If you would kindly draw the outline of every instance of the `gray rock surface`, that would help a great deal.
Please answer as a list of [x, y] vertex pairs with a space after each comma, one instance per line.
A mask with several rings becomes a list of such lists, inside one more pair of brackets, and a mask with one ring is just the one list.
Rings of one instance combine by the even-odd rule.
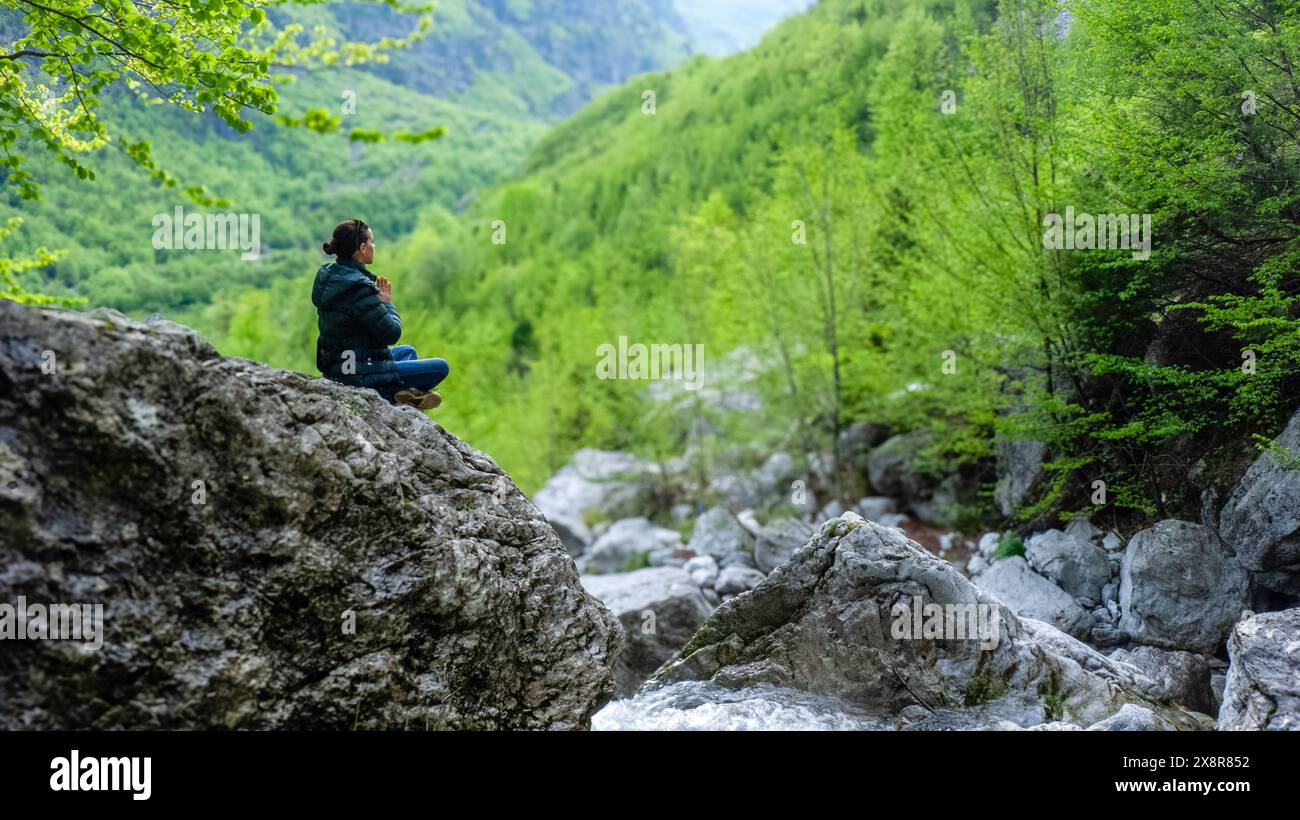
[[1168, 651], [1148, 646], [1140, 646], [1125, 650], [1117, 650], [1109, 655], [1112, 660], [1132, 664], [1157, 683], [1157, 690], [1161, 695], [1194, 711], [1206, 714], [1217, 714], [1218, 708], [1211, 681], [1212, 659], [1202, 655], [1180, 651]]
[[581, 555], [596, 537], [587, 523], [587, 516], [594, 513], [605, 519], [624, 517], [624, 513], [638, 508], [643, 477], [654, 472], [658, 468], [643, 463], [633, 455], [618, 451], [604, 451], [587, 448], [580, 450], [534, 494], [533, 501], [550, 522], [572, 555]]
[[788, 494], [792, 480], [796, 477], [795, 467], [793, 459], [787, 452], [775, 452], [770, 455], [759, 468], [755, 469], [753, 473], [753, 478], [762, 491], [770, 493], [776, 497]]
[[1075, 599], [1085, 599], [1090, 607], [1101, 601], [1101, 589], [1111, 578], [1105, 551], [1086, 540], [1055, 529], [1032, 536], [1026, 543], [1026, 559], [1035, 570], [1050, 579]]
[[[611, 694], [620, 627], [609, 611], [581, 587], [573, 561], [543, 517], [490, 457], [463, 443], [418, 410], [390, 406], [375, 393], [221, 356], [199, 336], [171, 323], [137, 324], [117, 314], [32, 309], [0, 299], [0, 568], [0, 601], [103, 604], [104, 646], [88, 653], [69, 641], [6, 641], [0, 656], [0, 729], [581, 729]], [[42, 373], [45, 349], [56, 353], [57, 373]]]
[[1300, 731], [1300, 607], [1284, 611], [1254, 615], [1236, 624], [1228, 641], [1230, 664], [1218, 719], [1218, 730], [1279, 730]]
[[773, 520], [762, 526], [755, 539], [754, 554], [755, 563], [758, 569], [767, 573], [789, 560], [790, 556], [812, 536], [815, 527], [802, 520], [788, 517], [781, 517]]
[[982, 535], [977, 543], [977, 550], [979, 555], [986, 559], [990, 559], [996, 550], [1000, 540], [1001, 534], [997, 532], [987, 532]]
[[1094, 620], [1094, 624], [1087, 638], [1088, 642], [1094, 646], [1100, 648], [1112, 647], [1124, 643], [1127, 639], [1118, 626], [1119, 615], [1117, 606], [1113, 605], [1109, 606], [1099, 605], [1090, 610]]
[[1119, 627], [1137, 642], [1169, 649], [1178, 649], [1213, 655], [1219, 651], [1228, 633], [1247, 603], [1248, 576], [1210, 528], [1190, 522], [1168, 519], [1134, 535], [1124, 554], [1120, 576], [1119, 605], [1122, 613]]
[[[1086, 727], [1116, 714], [1126, 702], [1144, 706], [1177, 728], [1207, 729], [1213, 722], [1174, 705], [1158, 703], [1146, 693], [1154, 684], [1128, 665], [1118, 664], [1044, 623], [1020, 618], [947, 564], [898, 533], [848, 514], [823, 526], [811, 541], [749, 593], [723, 603], [685, 647], [680, 658], [662, 667], [641, 689], [638, 699], [657, 688], [688, 680], [707, 681], [732, 690], [765, 684], [832, 697], [873, 714], [897, 715], [917, 702], [936, 710], [947, 710], [946, 723], [986, 728], [1010, 722], [1023, 727], [1062, 719]], [[921, 603], [958, 606], [975, 605], [998, 616], [986, 620], [994, 647], [978, 639], [896, 637], [898, 607], [912, 607], [914, 598]]]
[[763, 580], [766, 576], [760, 570], [733, 565], [722, 568], [715, 581], [713, 589], [721, 595], [735, 595], [751, 589]]
[[704, 555], [691, 558], [684, 564], [683, 568], [688, 574], [692, 582], [699, 587], [712, 588], [719, 574], [719, 567], [716, 560], [712, 556]]
[[1086, 731], [1168, 731], [1176, 728], [1148, 708], [1125, 703], [1115, 715], [1089, 726]]
[[687, 548], [697, 555], [707, 555], [712, 557], [720, 564], [732, 564], [737, 553], [754, 553], [754, 538], [725, 507], [714, 507], [696, 519]]
[[1100, 545], [1105, 533], [1099, 528], [1093, 525], [1088, 519], [1080, 517], [1071, 520], [1065, 528], [1065, 534], [1080, 541], [1096, 545]]
[[[867, 475], [870, 453], [887, 437], [887, 430], [880, 425], [864, 422], [856, 422], [841, 431], [839, 439], [839, 453], [844, 471], [848, 478], [849, 484], [845, 489], [856, 493], [865, 488], [865, 479]], [[873, 521], [873, 516], [863, 516]]]
[[1086, 638], [1094, 624], [1093, 616], [1077, 603], [1070, 595], [1046, 578], [1034, 572], [1022, 556], [1013, 556], [995, 561], [973, 580], [979, 586], [996, 596], [1019, 615], [1046, 622], [1077, 638]]
[[[1224, 541], [1234, 550], [1239, 562], [1249, 570], [1260, 573], [1259, 580], [1268, 587], [1294, 597], [1300, 597], [1300, 469], [1278, 462], [1271, 453], [1264, 453], [1254, 462], [1239, 483], [1220, 514], [1219, 531]], [[1295, 455], [1300, 456], [1300, 412], [1297, 412], [1275, 442]]]
[[873, 451], [868, 458], [868, 473], [871, 486], [878, 494], [895, 498], [908, 502], [928, 498], [938, 482], [918, 470], [916, 462], [920, 453], [929, 443], [932, 437], [924, 431], [915, 431], [891, 437]]
[[895, 511], [894, 500], [883, 496], [867, 496], [859, 499], [854, 510], [865, 519], [879, 523], [879, 519], [885, 515]]
[[734, 507], [761, 507], [771, 499], [771, 492], [765, 488], [762, 482], [754, 477], [751, 471], [741, 473], [725, 473], [710, 478], [709, 491], [719, 497], [728, 505]]
[[1043, 442], [1032, 440], [1007, 440], [998, 442], [996, 446], [996, 463], [997, 479], [994, 496], [1000, 512], [1005, 516], [1012, 516], [1031, 490], [1041, 474], [1042, 464], [1047, 447]]
[[626, 573], [582, 576], [582, 585], [610, 609], [621, 622], [625, 635], [625, 641], [615, 660], [614, 669], [618, 696], [629, 696], [664, 662], [675, 656], [714, 609], [685, 570], [673, 568], [648, 568]]
[[578, 566], [585, 573], [598, 573], [621, 572], [642, 554], [649, 558], [658, 558], [661, 566], [664, 555], [670, 555], [682, 549], [680, 532], [656, 525], [643, 517], [616, 520], [602, 535], [597, 538], [578, 560]]
[[1118, 602], [1118, 594], [1119, 586], [1116, 581], [1112, 580], [1106, 583], [1102, 588], [1101, 600], [1103, 605], [1107, 607], [1114, 619], [1118, 620], [1119, 615]]
[[814, 521], [817, 524], [839, 517], [844, 511], [843, 505], [837, 500], [832, 499], [815, 514]]

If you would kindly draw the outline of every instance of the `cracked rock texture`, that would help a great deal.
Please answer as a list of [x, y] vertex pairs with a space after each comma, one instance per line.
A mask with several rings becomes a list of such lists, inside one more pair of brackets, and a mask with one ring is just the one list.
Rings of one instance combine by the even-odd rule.
[[[81, 313], [23, 307], [0, 300], [0, 603], [102, 603], [105, 645], [93, 652], [68, 641], [8, 640], [0, 653], [0, 729], [412, 728], [491, 729], [583, 729], [612, 693], [621, 628], [610, 612], [581, 587], [572, 559], [544, 518], [495, 463], [414, 409], [389, 406], [377, 394], [221, 356], [194, 332], [169, 322], [139, 324], [111, 311]], [[52, 350], [56, 373], [44, 373]]]
[[[1063, 721], [1085, 728], [1117, 715], [1127, 703], [1144, 708], [1162, 728], [1211, 729], [1214, 721], [1168, 701], [1155, 682], [1135, 666], [1114, 661], [1044, 622], [1022, 617], [898, 531], [847, 513], [823, 525], [813, 538], [754, 589], [722, 604], [682, 651], [681, 658], [664, 666], [642, 688], [640, 697], [682, 681], [706, 681], [733, 690], [768, 684], [830, 697], [879, 716], [928, 715], [907, 728], [988, 728], [1027, 727]], [[899, 614], [912, 609], [914, 597], [924, 605], [985, 607], [990, 625], [980, 640], [895, 633]]]
[[1218, 721], [1219, 730], [1277, 730], [1300, 731], [1300, 607], [1280, 612], [1252, 615], [1235, 625], [1227, 644], [1231, 660]]

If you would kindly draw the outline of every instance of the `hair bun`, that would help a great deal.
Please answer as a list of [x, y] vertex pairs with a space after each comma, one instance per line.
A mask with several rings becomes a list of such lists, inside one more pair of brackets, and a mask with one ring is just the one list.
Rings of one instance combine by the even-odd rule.
[[332, 241], [328, 241], [322, 244], [323, 252], [329, 255], [334, 255], [335, 251], [334, 246]]

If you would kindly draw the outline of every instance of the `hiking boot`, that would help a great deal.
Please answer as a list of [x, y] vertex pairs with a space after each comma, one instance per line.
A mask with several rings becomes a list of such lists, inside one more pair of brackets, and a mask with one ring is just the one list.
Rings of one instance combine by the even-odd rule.
[[399, 391], [395, 396], [396, 404], [410, 406], [422, 411], [433, 409], [439, 406], [441, 402], [440, 394], [432, 391], [424, 392], [408, 389]]

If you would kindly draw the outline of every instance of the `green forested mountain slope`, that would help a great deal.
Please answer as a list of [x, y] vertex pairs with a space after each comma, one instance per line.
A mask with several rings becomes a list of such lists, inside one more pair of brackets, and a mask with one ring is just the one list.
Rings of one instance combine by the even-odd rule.
[[[121, 130], [120, 143], [149, 139], [161, 164], [187, 185], [201, 185], [232, 202], [229, 211], [260, 216], [261, 254], [257, 261], [241, 261], [232, 253], [178, 253], [153, 249], [153, 215], [198, 208], [177, 190], [161, 188], [112, 147], [99, 150], [91, 160], [99, 179], [87, 183], [31, 145], [24, 152], [45, 193], [39, 202], [21, 200], [15, 187], [6, 185], [0, 218], [22, 215], [26, 225], [8, 241], [17, 255], [41, 245], [69, 252], [58, 264], [32, 277], [32, 286], [48, 292], [76, 292], [90, 301], [137, 313], [162, 312], [192, 321], [217, 291], [234, 293], [313, 267], [322, 233], [348, 214], [365, 213], [384, 237], [395, 237], [413, 228], [421, 208], [433, 205], [459, 210], [474, 192], [514, 169], [551, 122], [606, 85], [646, 69], [671, 65], [689, 53], [688, 35], [668, 0], [632, 0], [595, 4], [550, 0], [522, 3], [499, 0], [443, 0], [436, 4], [429, 36], [408, 49], [389, 52], [387, 61], [309, 73], [284, 86], [279, 113], [297, 117], [316, 107], [341, 117], [343, 136], [322, 136], [283, 127], [256, 113], [254, 130], [241, 136], [214, 118], [143, 106], [121, 93], [110, 99], [104, 115]], [[374, 4], [283, 7], [282, 23], [298, 23], [341, 41], [404, 37], [414, 28], [417, 17]], [[350, 143], [345, 136], [353, 129], [420, 132], [438, 125], [448, 129], [444, 139], [419, 145]], [[0, 38], [12, 39], [23, 25], [12, 13], [0, 22]]]
[[[611, 91], [553, 130], [532, 152], [520, 180], [497, 187], [459, 219], [443, 214], [421, 227], [396, 257], [390, 253], [377, 263], [396, 281], [410, 341], [453, 359], [455, 399], [444, 408], [444, 423], [475, 440], [495, 442], [500, 459], [526, 483], [539, 481], [579, 443], [630, 446], [649, 433], [643, 417], [643, 383], [597, 382], [594, 371], [596, 345], [625, 335], [669, 342], [695, 340], [711, 321], [695, 312], [743, 284], [724, 271], [682, 270], [677, 237], [707, 200], [742, 212], [768, 197], [784, 146], [812, 140], [839, 124], [858, 125], [864, 142], [870, 135], [869, 93], [874, 71], [907, 4], [885, 3], [871, 16], [856, 4], [824, 3], [809, 14], [786, 21], [753, 50], [724, 60], [700, 57], [672, 72], [647, 75]], [[297, 299], [305, 279], [264, 295], [247, 295], [224, 340], [227, 350], [309, 370], [312, 329], [308, 308]], [[780, 293], [772, 298], [786, 306], [783, 321], [813, 333], [816, 318], [801, 314]], [[718, 326], [706, 341], [717, 354], [746, 336]], [[491, 243], [493, 221], [506, 224], [506, 244]], [[655, 114], [642, 113], [646, 90], [655, 91]], [[298, 328], [299, 336], [286, 338], [283, 328]]]
[[[988, 511], [996, 442], [1029, 435], [1050, 445], [1045, 479], [1024, 516], [1097, 507], [1127, 515], [1195, 517], [1201, 494], [1240, 461], [1252, 435], [1269, 434], [1299, 395], [1300, 327], [1297, 323], [1297, 92], [1289, 61], [1299, 45], [1295, 10], [1261, 2], [1224, 2], [1213, 17], [1191, 0], [1098, 0], [1061, 7], [1036, 0], [826, 0], [775, 29], [753, 50], [724, 59], [695, 58], [671, 71], [642, 75], [598, 98], [540, 140], [515, 178], [480, 194], [461, 214], [431, 198], [410, 238], [393, 248], [373, 210], [360, 214], [380, 227], [377, 270], [393, 279], [409, 342], [453, 362], [439, 421], [496, 457], [526, 487], [535, 487], [578, 446], [628, 447], [658, 455], [795, 437], [814, 449], [829, 446], [852, 419], [926, 431], [934, 470], [961, 469], [973, 515]], [[600, 379], [597, 348], [622, 336], [643, 343], [704, 344], [708, 362], [743, 347], [769, 365], [756, 384], [766, 400], [762, 413], [726, 415], [682, 390], [674, 403], [650, 401], [643, 381]], [[219, 299], [200, 319], [224, 351], [310, 371], [314, 323], [303, 275]], [[1043, 241], [1047, 217], [1069, 213], [1149, 218], [1151, 248], [1088, 249], [1086, 228], [1062, 246]]]
[[220, 123], [199, 121], [182, 113], [118, 102], [111, 115], [130, 139], [149, 139], [160, 162], [183, 180], [201, 180], [211, 191], [232, 201], [230, 211], [259, 215], [261, 250], [257, 260], [243, 261], [230, 251], [180, 252], [153, 249], [153, 215], [203, 210], [174, 190], [156, 187], [124, 157], [106, 152], [95, 181], [84, 182], [60, 166], [44, 163], [41, 201], [11, 200], [0, 207], [0, 215], [20, 214], [25, 222], [16, 240], [70, 251], [48, 273], [55, 283], [87, 297], [92, 304], [106, 304], [132, 312], [175, 313], [207, 302], [216, 291], [239, 289], [300, 272], [319, 255], [318, 235], [347, 213], [365, 211], [388, 236], [412, 228], [418, 219], [414, 202], [435, 202], [451, 208], [465, 195], [505, 172], [545, 129], [540, 123], [433, 99], [362, 71], [345, 71], [330, 79], [308, 76], [293, 85], [292, 104], [337, 108], [341, 87], [356, 93], [357, 113], [344, 119], [347, 127], [418, 131], [445, 124], [449, 133], [439, 141], [414, 146], [402, 143], [351, 144], [343, 137], [279, 128], [265, 120], [242, 138]]
[[[825, 443], [852, 418], [930, 430], [935, 469], [960, 467], [981, 493], [991, 489], [995, 442], [1030, 435], [1050, 444], [1045, 482], [1027, 516], [1096, 506], [1133, 515], [1193, 514], [1201, 492], [1239, 463], [1252, 435], [1269, 434], [1296, 400], [1300, 342], [1296, 297], [1296, 88], [1283, 57], [1298, 46], [1295, 13], [1259, 3], [1228, 3], [1210, 20], [1189, 0], [1105, 0], [1071, 6], [1012, 0], [1000, 4], [911, 0], [828, 0], [779, 27], [754, 50], [722, 60], [698, 58], [672, 72], [643, 76], [605, 95], [551, 132], [532, 152], [523, 175], [479, 199], [464, 217], [434, 216], [383, 265], [396, 282], [413, 343], [452, 358], [455, 373], [441, 418], [533, 486], [580, 444], [673, 450], [689, 441], [694, 416], [646, 400], [645, 382], [600, 380], [596, 373], [597, 346], [617, 339], [704, 344], [714, 359], [741, 345], [760, 350], [775, 367], [759, 381], [768, 398], [766, 414], [711, 420], [725, 444], [794, 432]], [[1152, 249], [1075, 250], [1044, 243], [1047, 214], [1148, 216]], [[255, 312], [236, 317], [233, 345], [248, 352], [305, 350], [309, 336], [264, 344], [261, 328], [294, 324]], [[507, 227], [505, 244], [491, 242], [497, 219]], [[655, 92], [655, 114], [644, 113], [647, 90]], [[1220, 46], [1209, 61], [1198, 43]]]
[[[580, 442], [629, 443], [637, 434], [625, 425], [639, 417], [640, 384], [593, 383], [595, 345], [613, 335], [652, 332], [668, 341], [683, 340], [680, 293], [673, 291], [670, 230], [716, 189], [744, 202], [763, 195], [783, 130], [811, 134], [838, 109], [850, 120], [867, 121], [865, 92], [872, 64], [889, 42], [885, 26], [842, 25], [833, 13], [820, 11], [786, 22], [754, 50], [723, 61], [700, 57], [672, 72], [646, 75], [608, 93], [553, 130], [530, 156], [521, 180], [495, 189], [460, 219], [444, 213], [428, 221], [396, 256], [387, 248], [376, 265], [394, 278], [410, 341], [453, 359], [457, 399], [445, 417], [449, 427], [490, 441], [500, 431], [502, 460], [526, 482], [538, 480]], [[307, 277], [265, 294], [244, 294], [222, 349], [310, 370], [311, 310], [298, 299]], [[491, 244], [492, 222], [506, 223], [506, 245]], [[656, 114], [642, 114], [644, 90], [656, 92]], [[298, 336], [286, 338], [284, 328], [297, 328]]]
[[[605, 86], [645, 71], [669, 67], [684, 59], [692, 50], [691, 34], [669, 0], [440, 0], [434, 7], [432, 30], [424, 40], [372, 71], [402, 86], [479, 108], [539, 119], [552, 119], [575, 110]], [[364, 39], [403, 35], [410, 27], [409, 16], [371, 5], [343, 5], [332, 12], [352, 35]]]

